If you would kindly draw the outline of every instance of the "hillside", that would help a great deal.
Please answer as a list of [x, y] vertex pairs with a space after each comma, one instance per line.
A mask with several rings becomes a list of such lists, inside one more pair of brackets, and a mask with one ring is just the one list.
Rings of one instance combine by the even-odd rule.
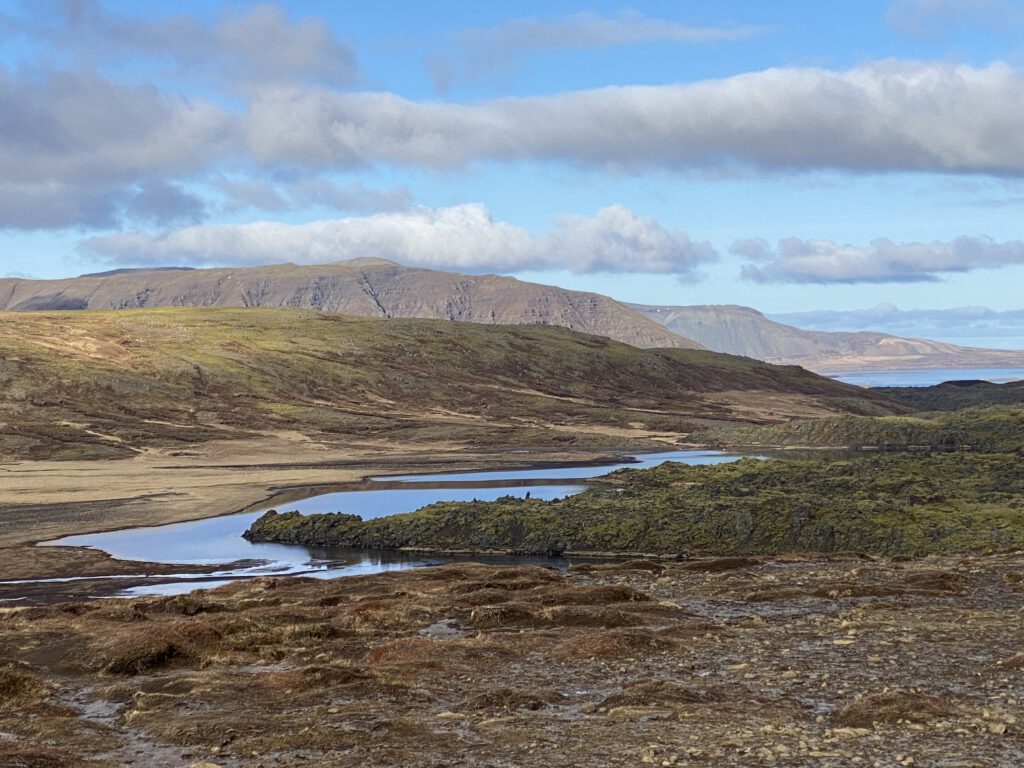
[[970, 380], [950, 381], [928, 387], [877, 387], [875, 391], [900, 402], [917, 411], [950, 411], [985, 405], [1011, 405], [1024, 404], [1024, 381], [1017, 381], [998, 384], [986, 381]]
[[786, 368], [701, 350], [643, 350], [604, 338], [542, 326], [494, 326], [426, 320], [366, 319], [299, 311], [256, 309], [166, 309], [125, 312], [54, 312], [0, 314], [0, 455], [40, 458], [85, 458], [129, 455], [140, 450], [283, 431], [298, 432], [323, 441], [445, 441], [475, 445], [568, 444], [637, 438], [659, 433], [673, 441], [699, 426], [726, 421], [769, 423], [841, 413], [880, 414], [900, 412], [902, 407], [873, 392], [825, 379], [795, 367]]
[[520, 324], [553, 325], [607, 337], [638, 347], [701, 348], [618, 302], [598, 294], [579, 292], [493, 275], [474, 276], [406, 267], [382, 259], [358, 259], [325, 265], [301, 266], [292, 264], [232, 269], [167, 269], [125, 270], [54, 281], [0, 279], [0, 310], [27, 311], [177, 307], [256, 307], [303, 309], [365, 317], [424, 318], [507, 325]]
[[862, 370], [900, 370], [946, 368], [1024, 367], [1024, 351], [978, 349], [922, 339], [908, 339], [880, 333], [864, 332], [847, 333], [810, 331], [772, 321], [753, 308], [730, 305], [679, 306], [652, 306], [628, 305], [648, 318], [658, 321], [668, 328], [715, 351], [745, 356], [780, 364], [800, 365], [816, 372], [833, 374]]
[[710, 445], [836, 448], [877, 451], [916, 451], [1010, 453], [1024, 454], [1024, 405], [992, 405], [969, 407], [959, 410], [914, 413], [909, 415], [881, 417], [865, 417], [849, 415], [808, 420], [798, 420], [772, 425], [729, 425], [711, 428], [694, 435], [695, 439]]

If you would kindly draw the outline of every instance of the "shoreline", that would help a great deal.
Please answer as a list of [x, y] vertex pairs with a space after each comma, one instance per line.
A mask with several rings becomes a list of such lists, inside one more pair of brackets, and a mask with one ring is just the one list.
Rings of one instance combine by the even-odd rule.
[[[154, 582], [164, 576], [187, 573], [199, 576], [223, 570], [226, 564], [201, 566], [122, 560], [90, 547], [40, 546], [67, 536], [109, 532], [138, 527], [156, 527], [247, 512], [289, 490], [357, 486], [370, 482], [368, 477], [389, 474], [438, 474], [468, 471], [543, 469], [573, 466], [603, 466], [621, 462], [630, 449], [554, 450], [543, 448], [527, 453], [510, 454], [453, 446], [370, 446], [342, 451], [303, 441], [272, 438], [256, 441], [198, 444], [185, 456], [154, 453], [128, 459], [67, 462], [29, 461], [0, 465], [0, 495], [9, 500], [23, 497], [28, 500], [0, 505], [0, 582], [83, 577], [74, 583], [97, 593], [97, 582], [116, 582], [117, 590]], [[53, 599], [72, 598], [82, 590], [59, 589], [69, 582], [49, 582]], [[0, 605], [17, 605], [14, 584], [0, 585]]]
[[[535, 461], [524, 461], [521, 454], [510, 460], [506, 454], [448, 449], [439, 460], [437, 450], [422, 458], [415, 451], [388, 455], [352, 454], [350, 459], [328, 459], [321, 462], [258, 462], [222, 464], [215, 461], [159, 466], [140, 465], [139, 458], [74, 462], [22, 462], [0, 468], [0, 493], [10, 500], [12, 492], [17, 496], [41, 496], [43, 500], [0, 503], [0, 522], [9, 522], [0, 533], [0, 548], [43, 543], [68, 536], [110, 532], [135, 527], [158, 526], [247, 512], [289, 490], [339, 487], [352, 488], [371, 482], [370, 477], [388, 474], [441, 474], [472, 471], [549, 469], [558, 467], [601, 466], [621, 463], [627, 451], [614, 455], [610, 450], [568, 451], [537, 450]], [[92, 488], [77, 485], [74, 493], [87, 498], [54, 499], [60, 490], [46, 487], [54, 474], [62, 474], [65, 467], [77, 480], [92, 481]], [[106, 493], [99, 487], [114, 476], [120, 478], [121, 487], [137, 482], [137, 492], [130, 495], [116, 493], [108, 484]], [[208, 502], [202, 510], [181, 496], [201, 492]], [[35, 511], [39, 518], [24, 520], [16, 532], [9, 520]], [[92, 515], [71, 519], [71, 513], [89, 506], [97, 507]], [[148, 514], [118, 508], [138, 504], [149, 504]], [[245, 475], [226, 480], [217, 475], [241, 469]], [[163, 480], [177, 488], [161, 487], [159, 493], [153, 490]], [[178, 474], [188, 469], [194, 477]], [[153, 477], [174, 472], [174, 477]]]

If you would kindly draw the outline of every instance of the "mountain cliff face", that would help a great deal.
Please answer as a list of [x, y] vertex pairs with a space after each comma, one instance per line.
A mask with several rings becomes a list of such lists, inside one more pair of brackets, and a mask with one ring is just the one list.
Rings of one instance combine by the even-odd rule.
[[821, 373], [839, 373], [865, 369], [889, 370], [937, 368], [1024, 367], [1024, 351], [980, 349], [921, 339], [908, 339], [875, 332], [845, 333], [810, 331], [772, 321], [755, 309], [732, 305], [670, 306], [628, 305], [633, 309], [677, 332], [715, 351], [740, 355], [779, 364], [796, 364]]
[[359, 259], [326, 265], [302, 266], [289, 264], [247, 268], [187, 270], [177, 269], [128, 270], [54, 281], [0, 279], [0, 310], [20, 311], [178, 307], [258, 307], [306, 309], [354, 316], [440, 319], [502, 325], [551, 325], [603, 336], [641, 348], [702, 348], [698, 345], [620, 303], [602, 295], [567, 290], [494, 275], [475, 276], [406, 267], [385, 260]]

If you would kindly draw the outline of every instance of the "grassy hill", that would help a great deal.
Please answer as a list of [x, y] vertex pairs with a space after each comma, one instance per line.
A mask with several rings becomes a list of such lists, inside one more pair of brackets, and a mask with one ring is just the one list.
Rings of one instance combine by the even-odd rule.
[[0, 455], [69, 458], [128, 455], [141, 449], [252, 435], [271, 430], [297, 431], [321, 440], [463, 441], [473, 445], [549, 444], [619, 440], [654, 430], [676, 436], [717, 421], [772, 422], [837, 413], [893, 413], [901, 409], [878, 394], [825, 379], [798, 368], [784, 368], [700, 350], [643, 350], [603, 338], [542, 326], [489, 326], [441, 321], [355, 318], [291, 310], [165, 309], [107, 312], [2, 313], [0, 321]]
[[927, 412], [885, 417], [838, 416], [821, 419], [800, 420], [774, 425], [729, 425], [723, 428], [711, 428], [697, 436], [707, 443], [752, 446], [796, 446], [886, 450], [968, 451], [990, 453], [1011, 453], [1024, 451], [1024, 405], [1012, 406], [978, 406], [950, 412]]
[[965, 380], [963, 381], [949, 381], [929, 387], [897, 387], [875, 388], [875, 391], [900, 402], [915, 410], [924, 411], [949, 411], [984, 405], [1005, 405], [1024, 404], [1024, 381], [1017, 381], [1000, 384], [979, 380]]

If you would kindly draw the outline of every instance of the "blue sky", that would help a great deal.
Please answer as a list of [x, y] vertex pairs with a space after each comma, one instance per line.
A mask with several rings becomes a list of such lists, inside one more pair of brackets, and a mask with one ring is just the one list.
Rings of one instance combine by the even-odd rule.
[[497, 272], [652, 304], [741, 303], [827, 330], [864, 327], [994, 346], [1024, 347], [1024, 4], [999, 0], [893, 0], [852, 3], [785, 2], [483, 3], [433, 2], [180, 3], [0, 0], [0, 275], [56, 278], [121, 267], [319, 262], [372, 254], [415, 265], [469, 272]]

